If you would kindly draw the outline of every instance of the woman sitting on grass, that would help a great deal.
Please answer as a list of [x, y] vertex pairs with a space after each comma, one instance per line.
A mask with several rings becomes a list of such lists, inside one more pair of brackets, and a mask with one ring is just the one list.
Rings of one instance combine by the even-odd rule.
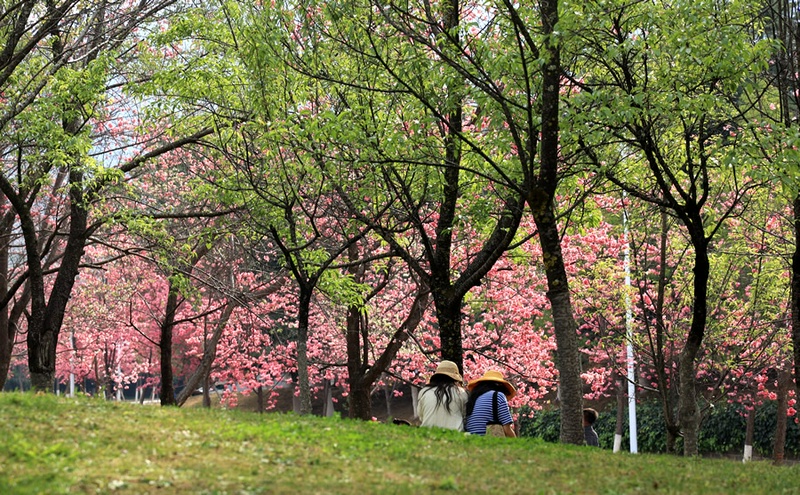
[[463, 387], [463, 379], [459, 372], [457, 365], [453, 362], [445, 360], [439, 364], [434, 374], [430, 377], [427, 385], [423, 387], [418, 396], [418, 413], [422, 427], [436, 427], [464, 431], [464, 418], [465, 408], [468, 396], [466, 391]]
[[487, 435], [487, 425], [492, 424], [502, 425], [502, 433], [498, 436], [503, 435], [507, 437], [516, 437], [513, 425], [513, 421], [508, 403], [516, 394], [516, 390], [512, 384], [505, 380], [501, 372], [493, 370], [487, 370], [482, 377], [471, 381], [467, 386], [469, 394], [466, 410], [466, 431], [472, 434], [481, 435]]

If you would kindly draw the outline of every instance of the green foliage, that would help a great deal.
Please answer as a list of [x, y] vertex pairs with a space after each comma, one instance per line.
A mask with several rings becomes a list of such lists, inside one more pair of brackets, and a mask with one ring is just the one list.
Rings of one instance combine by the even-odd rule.
[[[775, 401], [770, 401], [757, 408], [755, 421], [754, 438], [754, 450], [762, 455], [771, 455], [774, 447], [774, 432], [776, 427], [777, 419], [776, 415], [777, 405]], [[785, 448], [785, 455], [795, 457], [800, 456], [800, 425], [792, 418], [787, 418], [787, 432]]]
[[[698, 450], [704, 455], [736, 456], [741, 454], [744, 447], [746, 428], [746, 420], [743, 406], [736, 404], [723, 404], [712, 408], [707, 411], [702, 424], [698, 439]], [[666, 429], [664, 423], [661, 402], [649, 400], [637, 405], [636, 411], [637, 421], [637, 444], [639, 452], [648, 453], [666, 453]], [[753, 443], [754, 453], [764, 457], [770, 457], [773, 451], [776, 422], [776, 405], [774, 401], [770, 401], [757, 408]], [[538, 411], [530, 418], [520, 413], [520, 433], [524, 436], [536, 437], [548, 442], [558, 442], [560, 419], [559, 410]], [[598, 433], [601, 447], [606, 448], [613, 447], [616, 424], [616, 411], [600, 412], [595, 428]], [[800, 426], [790, 418], [788, 422], [785, 452], [787, 457], [800, 457]], [[628, 450], [630, 441], [627, 412], [623, 429], [622, 449]], [[680, 437], [677, 441], [677, 447], [680, 451], [681, 442]]]
[[[637, 425], [637, 445], [640, 452], [653, 452], [662, 453], [666, 452], [666, 436], [667, 436], [662, 407], [661, 403], [657, 401], [648, 401], [637, 405], [636, 411]], [[628, 417], [626, 415], [623, 430], [623, 443], [628, 449], [630, 444]]]
[[647, 492], [708, 494], [789, 493], [795, 489], [800, 466], [779, 468], [767, 463], [747, 463], [648, 455], [609, 455], [609, 451], [545, 443], [533, 438], [506, 439], [469, 436], [450, 430], [404, 427], [381, 423], [288, 414], [258, 414], [217, 409], [184, 409], [111, 402], [89, 398], [66, 399], [48, 395], [0, 393], [0, 417], [5, 433], [0, 439], [0, 492], [22, 494], [111, 493], [314, 493], [347, 494], [380, 493], [409, 494], [450, 492], [467, 493], [495, 493], [500, 486], [503, 494], [560, 493], [643, 493]]
[[318, 286], [320, 290], [328, 296], [334, 303], [347, 307], [354, 307], [363, 308], [364, 304], [364, 294], [370, 289], [369, 285], [356, 283], [352, 275], [336, 270], [325, 270], [320, 278]]
[[706, 414], [698, 438], [698, 451], [705, 453], [716, 453], [721, 454], [741, 452], [745, 444], [746, 424], [743, 407], [739, 405], [724, 405], [712, 407]]
[[560, 411], [557, 409], [543, 410], [534, 412], [532, 417], [529, 416], [530, 410], [526, 408], [519, 412], [520, 414], [519, 427], [521, 436], [526, 437], [537, 437], [547, 442], [558, 442], [560, 434]]

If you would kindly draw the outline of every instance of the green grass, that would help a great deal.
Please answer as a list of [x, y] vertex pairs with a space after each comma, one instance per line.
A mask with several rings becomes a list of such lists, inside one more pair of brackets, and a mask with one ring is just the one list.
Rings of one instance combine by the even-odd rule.
[[202, 494], [360, 494], [481, 493], [524, 494], [688, 494], [799, 493], [800, 466], [777, 467], [767, 462], [742, 463], [728, 460], [713, 460], [656, 455], [615, 454], [607, 450], [544, 443], [533, 439], [508, 439], [469, 437], [461, 433], [340, 419], [202, 409], [182, 409], [109, 402], [89, 398], [68, 399], [45, 395], [0, 393], [0, 494], [110, 493], [115, 494], [183, 493]]

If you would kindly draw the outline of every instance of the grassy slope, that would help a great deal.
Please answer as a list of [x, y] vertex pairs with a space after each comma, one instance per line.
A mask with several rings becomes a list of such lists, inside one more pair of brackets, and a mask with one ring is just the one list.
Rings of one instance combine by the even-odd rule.
[[505, 439], [470, 437], [459, 433], [338, 419], [200, 409], [178, 409], [115, 403], [85, 398], [74, 400], [41, 395], [0, 393], [0, 494], [47, 493], [188, 493], [275, 494], [288, 493], [385, 494], [451, 493], [590, 494], [665, 493], [683, 494], [798, 493], [799, 466], [777, 467], [760, 461], [745, 465], [727, 460], [684, 459], [670, 456], [614, 454], [606, 450], [549, 444], [531, 439]]

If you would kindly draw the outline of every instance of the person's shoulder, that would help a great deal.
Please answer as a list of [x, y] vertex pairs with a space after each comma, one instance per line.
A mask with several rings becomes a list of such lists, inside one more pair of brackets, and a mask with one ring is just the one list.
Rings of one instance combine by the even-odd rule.
[[506, 397], [505, 393], [499, 392], [497, 392], [498, 400], [501, 402], [508, 402], [507, 395]]
[[424, 387], [419, 391], [417, 400], [419, 402], [428, 400], [428, 397], [432, 395], [430, 394], [425, 393], [430, 390], [430, 387]]
[[479, 408], [487, 407], [491, 407], [492, 403], [492, 393], [488, 392], [478, 396], [475, 402], [475, 406]]

